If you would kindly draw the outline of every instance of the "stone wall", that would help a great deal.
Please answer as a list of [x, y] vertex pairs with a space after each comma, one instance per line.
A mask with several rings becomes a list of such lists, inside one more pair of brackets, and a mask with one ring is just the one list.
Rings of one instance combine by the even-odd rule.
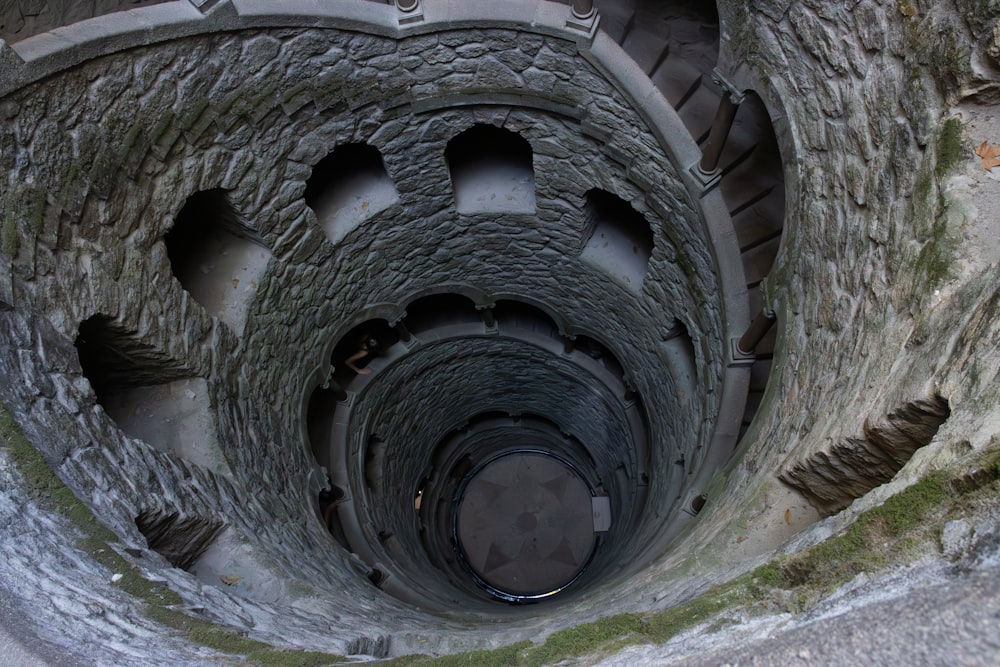
[[0, 4], [0, 39], [10, 43], [63, 26], [109, 13], [162, 3], [168, 0], [80, 0], [73, 2], [51, 2], [47, 0], [3, 0]]
[[[983, 30], [996, 22], [996, 4], [861, 1], [834, 7], [822, 2], [760, 2], [750, 8], [734, 3], [719, 3], [728, 38], [722, 59], [735, 78], [754, 83], [780, 121], [778, 132], [785, 160], [788, 189], [786, 239], [776, 271], [765, 281], [766, 300], [780, 305], [779, 354], [759, 419], [743, 444], [744, 460], [731, 479], [722, 513], [733, 512], [741, 494], [781, 494], [768, 471], [783, 475], [813, 468], [813, 491], [836, 493], [868, 474], [865, 454], [869, 425], [887, 422], [913, 405], [945, 401], [951, 417], [897, 479], [904, 485], [928, 468], [971, 450], [979, 451], [997, 438], [996, 392], [980, 380], [995, 375], [997, 359], [988, 324], [979, 316], [995, 298], [997, 249], [978, 243], [989, 221], [966, 200], [969, 182], [988, 183], [970, 150], [982, 140], [960, 126], [975, 113], [975, 104], [997, 94], [996, 39]], [[746, 521], [761, 522], [768, 515], [762, 505], [742, 514]], [[972, 329], [985, 333], [981, 347], [967, 344]], [[876, 502], [897, 485], [881, 489], [862, 504]], [[729, 527], [718, 538], [731, 544], [734, 537]], [[853, 499], [873, 484], [861, 484]]]
[[[323, 629], [284, 624], [285, 608], [263, 607], [222, 589], [202, 588], [147, 550], [134, 520], [144, 512], [191, 515], [223, 526], [253, 544], [268, 567], [303, 587], [286, 604], [338, 620], [337, 639], [325, 647], [341, 651], [358, 632], [374, 637], [408, 628], [416, 639], [396, 634], [397, 651], [411, 641], [427, 647], [508, 641], [535, 631], [532, 622], [513, 624], [503, 633], [467, 632], [402, 607], [370, 585], [325, 533], [307, 491], [313, 464], [302, 424], [303, 404], [328, 365], [329, 346], [370, 305], [403, 301], [409, 293], [450, 284], [546, 301], [579, 331], [593, 332], [613, 347], [650, 411], [655, 480], [681, 457], [696, 472], [713, 432], [727, 357], [721, 333], [725, 327], [711, 241], [676, 168], [641, 116], [568, 40], [507, 30], [456, 30], [398, 40], [330, 30], [282, 29], [194, 37], [101, 58], [16, 92], [4, 99], [6, 153], [5, 252], [12, 256], [14, 314], [5, 319], [6, 339], [19, 354], [3, 356], [4, 374], [25, 382], [4, 388], [4, 400], [78, 495], [94, 499], [101, 516], [193, 605], [211, 607], [210, 617], [243, 628], [262, 618], [255, 635], [274, 641], [294, 626], [299, 646], [316, 647]], [[206, 380], [231, 478], [209, 472], [124, 436], [95, 403], [72, 346], [79, 323], [95, 314], [107, 316], [137, 341]], [[226, 190], [236, 212], [274, 253], [240, 336], [201, 307], [175, 280], [162, 239], [189, 195], [215, 187]], [[476, 122], [499, 125], [526, 138], [533, 149], [537, 208], [536, 216], [456, 215], [443, 154], [448, 140]], [[354, 230], [336, 247], [327, 241], [301, 196], [313, 164], [347, 141], [377, 146], [401, 200]], [[577, 259], [587, 232], [586, 192], [596, 187], [621, 196], [645, 217], [653, 232], [653, 252], [641, 292], [613, 286], [607, 276]], [[695, 342], [699, 390], [692, 396], [677, 397], [663, 345], [680, 320]], [[607, 597], [575, 603], [591, 616], [604, 610]], [[683, 489], [664, 489], [666, 506]], [[575, 618], [562, 613], [552, 627]]]
[[[604, 78], [611, 64], [587, 62], [574, 40], [524, 30], [460, 28], [396, 39], [330, 29], [241, 27], [238, 32], [168, 37], [73, 66], [22, 86], [0, 101], [0, 163], [6, 172], [0, 222], [0, 374], [0, 397], [64, 479], [124, 541], [143, 573], [166, 581], [209, 618], [269, 641], [340, 652], [393, 650], [454, 650], [538, 636], [537, 620], [519, 619], [487, 630], [421, 614], [379, 593], [325, 532], [306, 489], [314, 467], [302, 422], [304, 401], [326, 374], [331, 346], [373, 306], [402, 304], [415, 291], [455, 286], [544, 298], [583, 332], [603, 332], [648, 406], [654, 463], [662, 474], [680, 452], [697, 474], [723, 400], [730, 318], [701, 206], [683, 185], [693, 140], [674, 153], [649, 117], [658, 99], [628, 100], [629, 82]], [[749, 523], [790, 524], [777, 475], [797, 468], [817, 473], [807, 486], [858, 478], [845, 455], [826, 483], [817, 466], [908, 406], [941, 397], [951, 415], [893, 483], [863, 497], [868, 505], [933, 466], [988, 446], [998, 434], [996, 265], [987, 217], [970, 205], [970, 187], [988, 185], [974, 167], [948, 156], [981, 138], [949, 133], [942, 119], [996, 98], [996, 3], [770, 1], [757, 3], [723, 2], [722, 72], [759, 93], [775, 119], [786, 168], [788, 232], [776, 270], [764, 283], [764, 302], [779, 306], [780, 342], [768, 394], [729, 474], [711, 486], [703, 520], [684, 544], [638, 578], [608, 582], [545, 617], [550, 630], [611, 612], [669, 605], [777, 546], [776, 538], [743, 542], [736, 533]], [[206, 382], [231, 476], [213, 473], [123, 435], [97, 404], [72, 347], [80, 322], [97, 313]], [[274, 254], [241, 334], [212, 317], [174, 281], [163, 238], [188, 195], [213, 187], [227, 190], [236, 210]], [[449, 139], [477, 122], [504, 126], [526, 138], [533, 149], [537, 208], [534, 217], [460, 216], [453, 209], [444, 150]], [[257, 549], [255, 565], [296, 582], [279, 606], [199, 582], [149, 550], [134, 520], [143, 513], [181, 513], [224, 528]], [[379, 148], [401, 200], [353, 230], [341, 245], [330, 245], [302, 197], [312, 167], [338, 145], [362, 141]], [[586, 232], [585, 194], [593, 186], [616, 193], [646, 218], [654, 234], [654, 251], [641, 294], [617, 287], [577, 258]], [[697, 396], [679, 397], [667, 372], [663, 341], [681, 320], [692, 336], [699, 375]], [[94, 613], [85, 604], [65, 608], [65, 618], [85, 619]], [[656, 489], [667, 506], [673, 489]]]

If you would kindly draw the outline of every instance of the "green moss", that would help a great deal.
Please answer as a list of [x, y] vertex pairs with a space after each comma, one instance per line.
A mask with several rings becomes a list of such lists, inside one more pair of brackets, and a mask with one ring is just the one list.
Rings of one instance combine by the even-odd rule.
[[[950, 475], [941, 471], [933, 472], [876, 507], [863, 512], [845, 532], [797, 554], [776, 559], [735, 580], [713, 588], [685, 604], [652, 614], [621, 614], [553, 633], [543, 644], [520, 644], [491, 651], [478, 651], [443, 657], [408, 656], [387, 662], [396, 667], [415, 665], [482, 665], [538, 667], [585, 655], [614, 653], [626, 645], [644, 643], [665, 643], [680, 633], [709, 621], [713, 629], [735, 622], [726, 612], [754, 613], [774, 609], [776, 589], [786, 591], [780, 602], [786, 610], [803, 611], [862, 572], [870, 572], [910, 561], [936, 541], [944, 522], [969, 508], [970, 501], [987, 499], [995, 505], [1000, 493], [1000, 446], [980, 456], [971, 472]], [[980, 481], [976, 484], [956, 485], [957, 480], [971, 477]]]
[[178, 594], [162, 583], [150, 581], [142, 576], [138, 568], [124, 558], [109, 545], [116, 540], [114, 533], [97, 521], [90, 509], [76, 497], [51, 469], [42, 454], [28, 442], [9, 413], [0, 405], [0, 447], [8, 453], [24, 481], [27, 493], [42, 506], [69, 519], [82, 532], [76, 546], [114, 573], [123, 575], [115, 584], [120, 589], [145, 603], [144, 613], [149, 619], [176, 630], [192, 641], [225, 653], [244, 656], [247, 664], [302, 667], [334, 664], [343, 660], [340, 656], [308, 651], [283, 651], [222, 628], [208, 621], [190, 616], [174, 608], [183, 602]]
[[936, 173], [939, 178], [943, 177], [957, 165], [965, 156], [965, 152], [962, 142], [962, 124], [957, 118], [950, 118], [944, 122], [937, 141], [936, 159]]
[[918, 526], [926, 519], [930, 512], [944, 505], [950, 498], [951, 494], [947, 486], [947, 478], [943, 472], [935, 470], [901, 492], [890, 497], [881, 505], [862, 514], [851, 528], [857, 527], [861, 530], [874, 527], [888, 530], [888, 537], [900, 536]]
[[[767, 605], [773, 589], [792, 590], [795, 609], [804, 609], [861, 572], [869, 572], [905, 561], [920, 551], [916, 548], [935, 540], [945, 520], [968, 508], [970, 498], [996, 500], [1000, 491], [1000, 447], [996, 447], [979, 456], [972, 471], [949, 475], [941, 471], [933, 472], [876, 507], [863, 512], [845, 532], [795, 555], [776, 559], [735, 580], [716, 587], [682, 605], [651, 614], [620, 614], [552, 633], [541, 645], [524, 642], [491, 650], [482, 650], [436, 658], [414, 654], [383, 662], [398, 667], [417, 665], [493, 667], [523, 666], [537, 667], [584, 655], [615, 652], [630, 644], [667, 642], [677, 634], [720, 617], [725, 612], [740, 609], [750, 613]], [[332, 664], [342, 659], [337, 656], [313, 652], [284, 652], [173, 608], [181, 602], [178, 595], [160, 583], [147, 581], [107, 544], [113, 535], [87, 512], [89, 520], [73, 505], [81, 505], [51, 471], [40, 454], [23, 437], [6, 411], [0, 409], [0, 444], [8, 450], [28, 484], [31, 493], [66, 511], [86, 533], [80, 545], [112, 570], [124, 574], [118, 585], [147, 603], [146, 616], [203, 645], [228, 654], [244, 656], [248, 665], [314, 666]], [[714, 627], [732, 620], [727, 617], [715, 621]], [[974, 485], [964, 480], [978, 480]]]
[[782, 563], [783, 559], [776, 559], [757, 568], [751, 575], [751, 579], [760, 585], [768, 587], [781, 587], [784, 583], [784, 576], [782, 570]]
[[706, 622], [721, 612], [736, 605], [751, 603], [758, 599], [756, 591], [749, 583], [749, 578], [745, 577], [724, 585], [716, 587], [692, 601], [664, 611], [645, 615], [633, 613], [610, 616], [591, 623], [578, 625], [552, 634], [541, 644], [522, 643], [487, 651], [477, 651], [435, 658], [423, 656], [407, 656], [388, 661], [393, 667], [415, 665], [433, 665], [437, 667], [481, 666], [504, 667], [539, 667], [575, 657], [594, 654], [612, 654], [625, 646], [641, 643], [664, 643], [679, 633]]
[[595, 622], [572, 627], [552, 634], [543, 644], [533, 646], [525, 652], [521, 664], [534, 667], [551, 663], [564, 658], [585, 655], [594, 652], [604, 645], [624, 639], [643, 636], [644, 628], [641, 617], [637, 614], [621, 614], [604, 618]]
[[30, 233], [37, 234], [42, 228], [44, 221], [47, 204], [47, 191], [37, 185], [21, 184], [18, 188], [12, 191], [3, 203], [2, 220], [0, 227], [0, 248], [11, 257], [15, 257], [21, 245], [21, 227]]
[[859, 573], [876, 571], [896, 562], [904, 561], [933, 539], [933, 530], [947, 510], [955, 495], [944, 472], [934, 472], [887, 500], [881, 505], [863, 512], [845, 532], [795, 555], [774, 561], [758, 569], [754, 574], [771, 587], [784, 589], [805, 588], [804, 593], [826, 593], [849, 581]]
[[654, 643], [664, 643], [683, 631], [710, 620], [716, 615], [736, 603], [745, 601], [738, 593], [739, 587], [727, 586], [712, 591], [687, 603], [656, 614], [649, 618], [646, 625], [646, 633]]
[[679, 250], [676, 254], [676, 262], [680, 267], [686, 276], [691, 277], [697, 273], [693, 263], [685, 252]]
[[949, 277], [956, 241], [948, 234], [948, 201], [940, 194], [935, 195], [934, 183], [944, 178], [965, 157], [962, 142], [962, 125], [958, 119], [948, 119], [942, 125], [937, 138], [935, 153], [935, 164], [933, 172], [923, 169], [914, 184], [915, 215], [932, 220], [929, 237], [924, 241], [914, 262], [917, 293], [925, 293], [936, 288]]
[[397, 667], [408, 667], [412, 665], [433, 665], [437, 667], [508, 667], [523, 664], [523, 653], [531, 646], [530, 642], [523, 642], [491, 650], [481, 650], [433, 658], [428, 656], [414, 655], [397, 658], [385, 663]]
[[4, 216], [2, 226], [0, 229], [0, 249], [10, 257], [14, 257], [18, 253], [20, 246], [20, 237], [17, 225], [17, 219], [8, 212]]
[[946, 205], [943, 199], [939, 198], [940, 213], [934, 223], [931, 232], [931, 238], [927, 240], [921, 248], [916, 261], [916, 265], [920, 277], [923, 281], [924, 291], [934, 289], [947, 279], [951, 268], [952, 257], [954, 250], [954, 244], [947, 234], [947, 215], [945, 211]]

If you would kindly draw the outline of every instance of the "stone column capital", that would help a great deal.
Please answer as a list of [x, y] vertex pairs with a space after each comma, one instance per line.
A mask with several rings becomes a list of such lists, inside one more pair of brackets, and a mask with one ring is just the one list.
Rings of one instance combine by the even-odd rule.
[[744, 101], [746, 96], [745, 92], [730, 81], [718, 68], [714, 68], [711, 75], [712, 81], [723, 89], [723, 93], [729, 96], [730, 101], [735, 105], [739, 105]]

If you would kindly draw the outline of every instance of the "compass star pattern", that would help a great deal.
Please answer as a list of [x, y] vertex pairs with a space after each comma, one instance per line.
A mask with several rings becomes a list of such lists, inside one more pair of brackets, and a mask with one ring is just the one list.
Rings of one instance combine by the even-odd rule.
[[458, 512], [458, 536], [468, 562], [489, 585], [513, 595], [538, 595], [555, 591], [573, 580], [586, 563], [595, 545], [590, 490], [574, 470], [553, 457], [535, 453], [514, 453], [495, 460], [479, 471], [466, 487]]

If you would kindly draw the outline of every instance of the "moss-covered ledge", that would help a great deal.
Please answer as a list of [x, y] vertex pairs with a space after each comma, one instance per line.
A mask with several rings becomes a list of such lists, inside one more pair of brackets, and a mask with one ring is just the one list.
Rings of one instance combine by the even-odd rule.
[[713, 587], [696, 598], [666, 610], [644, 614], [634, 613], [616, 615], [551, 634], [542, 644], [523, 642], [489, 651], [478, 651], [440, 657], [410, 655], [381, 663], [398, 667], [429, 665], [444, 667], [461, 665], [539, 667], [583, 656], [604, 657], [616, 653], [628, 645], [664, 644], [685, 631], [702, 625], [711, 633], [750, 617], [779, 613], [802, 614], [833, 595], [860, 574], [871, 576], [908, 566], [923, 557], [945, 558], [941, 543], [946, 524], [1000, 509], [1000, 441], [987, 451], [967, 461], [931, 473], [878, 505], [860, 513], [848, 527], [829, 539], [795, 553], [774, 558], [749, 573]]
[[145, 579], [137, 566], [120, 553], [116, 536], [95, 518], [89, 507], [77, 498], [48, 465], [41, 453], [29, 443], [12, 417], [4, 407], [0, 405], [0, 456], [7, 456], [13, 464], [26, 499], [36, 504], [43, 512], [56, 515], [68, 521], [77, 537], [74, 546], [109, 571], [108, 579], [118, 588], [137, 599], [146, 618], [165, 627], [164, 634], [170, 634], [219, 652], [218, 662], [228, 662], [234, 659], [253, 665], [312, 666], [335, 664], [343, 661], [343, 657], [318, 652], [286, 651], [246, 637], [215, 624], [182, 611], [183, 602], [179, 595], [162, 583]]

